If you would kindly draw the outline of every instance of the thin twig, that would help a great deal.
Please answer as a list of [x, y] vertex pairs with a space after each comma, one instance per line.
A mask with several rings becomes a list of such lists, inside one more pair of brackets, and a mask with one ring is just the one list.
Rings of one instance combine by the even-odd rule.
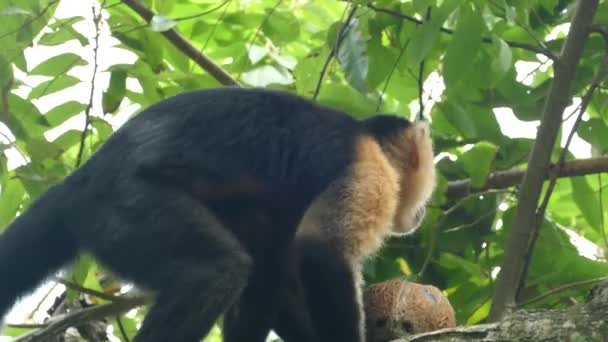
[[564, 291], [577, 287], [592, 284], [603, 281], [608, 279], [608, 277], [600, 277], [602, 278], [597, 278], [578, 281], [563, 285], [550, 290], [543, 293], [538, 296], [532, 298], [522, 302], [518, 304], [518, 307], [526, 306], [539, 301], [545, 298]]
[[408, 39], [400, 48], [398, 57], [396, 59], [388, 75], [382, 90], [379, 97], [376, 109], [376, 111], [379, 111], [383, 101], [384, 94], [385, 94], [391, 79], [406, 49], [409, 44], [410, 40]]
[[205, 42], [199, 51], [200, 52], [202, 53], [202, 51], [206, 50], [207, 47], [212, 38], [215, 34], [216, 31], [220, 24], [223, 20], [229, 8], [229, 3], [233, 0], [227, 0], [226, 5], [224, 9], [219, 17], [216, 21], [213, 27], [209, 33], [205, 41]]
[[[419, 65], [418, 80], [417, 78], [418, 84], [418, 90], [419, 110], [417, 118], [420, 121], [424, 119], [424, 107], [425, 107], [423, 99], [424, 70], [425, 68], [425, 60], [423, 57]], [[425, 21], [428, 22], [431, 18], [431, 11], [432, 7], [428, 5], [427, 9]]]
[[[505, 40], [505, 43], [511, 47], [529, 51], [536, 53], [541, 54], [554, 61], [558, 59], [556, 55], [551, 51], [540, 46], [533, 45], [509, 40]], [[411, 16], [404, 14], [400, 12], [389, 9], [376, 6], [372, 4], [367, 4], [366, 6], [374, 11], [387, 14], [401, 19], [407, 21], [417, 24], [422, 24], [423, 21]], [[454, 30], [443, 27], [439, 27], [440, 32], [447, 34], [454, 34]], [[482, 42], [489, 44], [493, 43], [492, 38], [487, 37], [483, 37]]]
[[100, 298], [105, 300], [112, 301], [119, 301], [123, 299], [123, 298], [95, 290], [82, 286], [78, 284], [62, 278], [58, 277], [51, 277], [50, 279], [69, 288], [85, 294]]
[[173, 21], [184, 21], [202, 17], [203, 16], [210, 14], [221, 8], [231, 1], [233, 0], [225, 0], [217, 6], [206, 11], [187, 16], [172, 18]]
[[449, 228], [444, 231], [446, 233], [455, 232], [463, 229], [472, 227], [478, 224], [485, 219], [496, 214], [497, 209], [494, 209], [487, 212], [480, 216], [472, 222], [459, 225], [455, 226]]
[[122, 322], [120, 315], [117, 315], [116, 317], [116, 321], [119, 328], [119, 330], [122, 336], [123, 341], [130, 342], [130, 340], [127, 333], [126, 334], [126, 330]]
[[336, 40], [327, 58], [326, 59], [321, 71], [315, 90], [312, 97], [313, 100], [316, 99], [319, 94], [322, 83], [324, 77], [330, 62], [337, 53], [342, 42], [347, 33], [347, 29], [350, 25], [350, 22], [354, 16], [359, 5], [353, 3], [351, 6], [351, 10], [347, 18], [341, 27], [336, 38]]
[[73, 311], [64, 315], [57, 316], [49, 320], [44, 328], [31, 332], [17, 338], [12, 342], [35, 342], [50, 341], [55, 337], [62, 333], [69, 327], [82, 325], [87, 322], [94, 321], [111, 316], [115, 316], [150, 302], [151, 298], [147, 297], [130, 297], [122, 300], [100, 305], [93, 306]]
[[539, 62], [538, 66], [537, 66], [525, 75], [519, 83], [524, 83], [528, 78], [534, 74], [542, 67], [547, 64], [550, 60], [551, 59], [548, 59], [542, 62]]
[[[98, 57], [99, 39], [101, 31], [99, 26], [102, 16], [102, 12], [101, 8], [97, 14], [96, 9], [93, 4], [92, 10], [95, 33], [93, 51], [93, 73], [91, 79], [91, 85], [89, 95], [89, 101], [85, 109], [85, 123], [82, 132], [81, 131], [80, 143], [76, 159], [75, 166], [79, 167], [82, 161], [83, 154], [88, 130], [89, 129], [91, 112], [93, 105], [93, 100], [95, 92], [95, 83], [98, 67]], [[105, 4], [106, 0], [101, 3], [102, 8]]]
[[8, 142], [6, 145], [6, 146], [10, 148], [14, 148], [21, 157], [22, 158], [24, 163], [26, 164], [29, 162], [26, 155], [21, 151], [15, 142], [10, 139], [10, 137], [5, 134], [1, 132], [0, 131], [0, 136]]
[[[432, 256], [436, 250], [439, 232], [439, 228], [444, 225], [450, 215], [459, 208], [463, 206], [468, 200], [488, 194], [499, 194], [508, 192], [508, 190], [489, 190], [478, 193], [471, 193], [461, 198], [454, 204], [447, 209], [443, 211], [441, 218], [432, 228], [431, 239], [429, 243], [429, 248], [426, 254], [425, 259], [418, 273], [418, 277], [420, 277], [425, 273], [426, 269], [430, 263]], [[483, 216], [483, 217], [469, 224], [471, 226], [476, 224], [488, 216]], [[453, 227], [448, 230], [444, 231], [445, 232], [451, 231], [457, 228], [462, 229], [464, 225], [461, 226]]]
[[9, 100], [10, 92], [12, 88], [14, 82], [14, 78], [12, 73], [10, 73], [8, 79], [2, 89], [2, 104], [3, 102], [2, 111], [3, 115], [5, 124], [10, 127], [11, 126], [10, 121], [11, 123], [10, 107]]
[[7, 327], [18, 329], [37, 329], [44, 328], [49, 325], [45, 324], [18, 324], [6, 323], [8, 324], [3, 324]]
[[599, 185], [598, 194], [598, 198], [600, 213], [600, 227], [602, 238], [604, 242], [605, 247], [608, 247], [608, 238], [606, 235], [604, 219], [604, 215], [603, 198], [602, 200], [603, 193], [602, 178], [602, 174], [598, 174], [598, 187]]

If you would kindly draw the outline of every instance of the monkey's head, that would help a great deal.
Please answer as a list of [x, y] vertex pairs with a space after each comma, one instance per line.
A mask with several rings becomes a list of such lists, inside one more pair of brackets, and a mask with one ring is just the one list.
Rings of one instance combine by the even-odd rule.
[[408, 335], [432, 331], [444, 328], [454, 327], [456, 323], [453, 309], [447, 298], [434, 286], [418, 284], [400, 280], [390, 280], [370, 286], [364, 293], [364, 300], [366, 319], [367, 340], [371, 342], [384, 342], [400, 338]]
[[423, 121], [412, 123], [406, 119], [388, 115], [378, 115], [367, 120], [366, 125], [372, 134], [380, 141], [382, 149], [389, 158], [392, 165], [399, 174], [400, 182], [400, 192], [392, 233], [399, 235], [413, 233], [421, 224], [425, 215], [425, 206], [434, 191], [436, 180], [436, 175], [434, 163], [434, 155], [429, 123]]
[[393, 232], [397, 234], [406, 234], [411, 233], [417, 229], [421, 224], [425, 216], [425, 207], [433, 192], [436, 184], [436, 173], [434, 163], [434, 155], [432, 141], [430, 134], [430, 128], [428, 122], [417, 122], [401, 133], [397, 141], [401, 144], [403, 153], [397, 162], [401, 162], [400, 168], [398, 169], [401, 173], [400, 195], [397, 210], [396, 220]]

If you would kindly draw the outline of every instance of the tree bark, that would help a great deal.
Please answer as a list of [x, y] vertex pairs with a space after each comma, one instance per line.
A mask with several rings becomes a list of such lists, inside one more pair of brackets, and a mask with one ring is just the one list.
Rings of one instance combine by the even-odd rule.
[[501, 321], [494, 323], [440, 330], [428, 333], [409, 336], [392, 342], [411, 342], [444, 341], [458, 342], [463, 341], [565, 341], [608, 341], [608, 281], [604, 281], [591, 290], [588, 301], [584, 304], [561, 310], [522, 310], [509, 314]]
[[541, 122], [533, 149], [528, 162], [528, 168], [523, 177], [519, 194], [519, 199], [512, 225], [507, 241], [502, 265], [496, 283], [489, 317], [489, 321], [498, 321], [510, 308], [514, 307], [517, 293], [523, 277], [527, 259], [531, 252], [531, 244], [533, 233], [538, 221], [537, 214], [538, 201], [541, 195], [543, 183], [546, 178], [551, 155], [562, 120], [562, 115], [572, 96], [572, 88], [576, 75], [576, 71], [598, 6], [599, 0], [579, 0], [576, 4], [574, 15], [569, 31], [558, 60], [554, 66], [554, 77], [546, 100]]
[[[499, 171], [491, 174], [485, 184], [482, 188], [472, 188], [470, 179], [457, 180], [448, 182], [448, 187], [446, 195], [451, 198], [458, 198], [466, 196], [472, 193], [494, 189], [502, 189], [514, 186], [520, 183], [527, 169], [511, 169], [513, 170]], [[599, 157], [566, 161], [561, 168], [557, 168], [555, 164], [551, 164], [547, 170], [544, 180], [547, 180], [551, 172], [557, 172], [557, 177], [571, 177], [608, 172], [608, 157], [604, 156]]]

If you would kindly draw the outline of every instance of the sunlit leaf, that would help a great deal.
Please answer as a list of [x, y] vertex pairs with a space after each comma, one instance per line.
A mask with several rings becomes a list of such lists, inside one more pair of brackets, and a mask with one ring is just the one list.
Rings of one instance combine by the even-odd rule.
[[83, 60], [80, 56], [73, 53], [67, 53], [55, 56], [48, 59], [39, 64], [30, 71], [30, 74], [36, 75], [55, 76], [59, 75], [64, 74], [72, 68], [76, 66], [80, 66], [87, 65], [87, 62]]

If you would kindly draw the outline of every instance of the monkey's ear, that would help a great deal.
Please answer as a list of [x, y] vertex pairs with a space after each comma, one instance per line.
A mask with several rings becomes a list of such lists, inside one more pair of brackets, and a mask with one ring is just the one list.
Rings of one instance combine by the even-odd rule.
[[407, 144], [407, 162], [410, 167], [415, 170], [416, 170], [420, 167], [419, 152], [416, 139], [414, 136], [410, 135], [406, 138]]
[[407, 128], [406, 138], [407, 154], [407, 161], [411, 168], [415, 170], [419, 169], [421, 161], [420, 160], [421, 156], [420, 155], [421, 152], [420, 147], [424, 143], [425, 139], [430, 139], [429, 135], [430, 129], [428, 122], [424, 121], [420, 121]]

